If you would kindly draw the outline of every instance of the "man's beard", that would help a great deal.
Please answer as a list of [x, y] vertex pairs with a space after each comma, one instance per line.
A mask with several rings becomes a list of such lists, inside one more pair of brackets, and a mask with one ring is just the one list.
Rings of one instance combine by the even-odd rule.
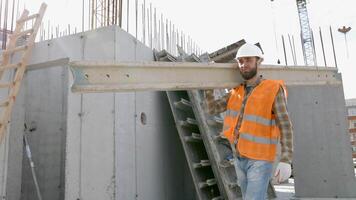
[[248, 80], [254, 77], [257, 73], [257, 65], [255, 68], [248, 72], [242, 72], [240, 69], [240, 74], [241, 74], [244, 80]]

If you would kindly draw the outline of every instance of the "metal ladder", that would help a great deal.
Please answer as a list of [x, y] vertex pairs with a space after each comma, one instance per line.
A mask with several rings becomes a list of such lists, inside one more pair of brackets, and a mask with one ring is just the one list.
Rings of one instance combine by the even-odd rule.
[[[237, 184], [236, 174], [234, 166], [230, 161], [226, 159], [230, 155], [232, 155], [232, 153], [228, 140], [224, 140], [223, 138], [217, 137], [222, 129], [223, 121], [221, 117], [207, 115], [203, 108], [203, 98], [201, 98], [202, 92], [198, 90], [188, 90], [187, 93], [191, 102], [194, 115], [197, 120], [199, 128], [202, 134], [202, 136], [212, 167], [214, 173], [218, 182], [219, 188], [225, 199], [229, 199], [233, 200], [242, 198], [242, 195], [240, 189]], [[181, 53], [182, 61], [197, 62], [208, 61], [208, 57], [203, 56], [200, 58], [194, 55], [195, 54], [188, 56], [182, 52]]]
[[[8, 89], [8, 97], [0, 102], [1, 111], [0, 122], [0, 143], [1, 143], [7, 128], [11, 115], [12, 109], [16, 99], [16, 97], [20, 89], [21, 84], [31, 53], [36, 37], [37, 33], [42, 21], [47, 5], [43, 2], [38, 13], [29, 16], [29, 10], [24, 10], [20, 18], [16, 22], [16, 26], [14, 32], [10, 35], [10, 39], [8, 44], [6, 48], [2, 53], [2, 62], [0, 66], [0, 89]], [[14, 70], [15, 68], [15, 73], [12, 81], [8, 82], [4, 82], [3, 74], [5, 71]], [[11, 63], [12, 59], [15, 55], [20, 57], [20, 61], [16, 63]], [[24, 30], [26, 23], [33, 21], [29, 24], [32, 26], [31, 28]]]
[[[180, 140], [181, 140], [182, 144], [195, 187], [197, 199], [202, 200], [220, 200], [224, 199], [219, 190], [216, 179], [213, 172], [209, 158], [205, 149], [204, 143], [200, 133], [198, 124], [193, 111], [191, 102], [186, 91], [178, 91], [174, 92], [166, 91], [167, 95], [173, 115], [176, 125]], [[168, 61], [175, 62], [176, 58], [164, 50], [163, 51], [155, 53], [156, 61]]]
[[[197, 90], [188, 91], [188, 94], [192, 103], [192, 107], [199, 125], [200, 131], [201, 129], [203, 133], [203, 137], [207, 137], [205, 141], [209, 142], [207, 150], [209, 149], [213, 155], [209, 157], [216, 166], [218, 176], [222, 177], [223, 184], [225, 192], [228, 197], [227, 199], [234, 199], [241, 198], [241, 193], [239, 188], [236, 182], [236, 173], [232, 161], [226, 158], [231, 157], [232, 153], [229, 142], [222, 134], [221, 132], [223, 124], [223, 119], [219, 116], [211, 116], [204, 111], [202, 104], [204, 98], [202, 92]], [[268, 192], [268, 197], [272, 199], [276, 197], [275, 191], [272, 185], [269, 183]]]
[[[167, 91], [167, 95], [171, 106], [173, 115], [175, 119], [177, 127], [189, 165], [190, 169], [199, 199], [241, 199], [242, 194], [237, 184], [236, 173], [232, 161], [227, 159], [232, 153], [230, 145], [227, 139], [221, 136], [220, 132], [222, 131], [223, 120], [221, 116], [212, 116], [205, 113], [202, 104], [204, 98], [202, 92], [197, 90], [191, 91]], [[165, 51], [162, 51], [155, 54], [156, 60], [163, 61], [178, 61], [201, 62], [201, 59], [193, 54], [189, 56], [183, 53], [181, 54], [181, 58], [176, 58]], [[212, 198], [205, 190], [201, 190], [200, 185], [210, 186], [200, 181], [207, 179], [213, 183], [218, 185], [220, 195]], [[209, 169], [209, 176], [212, 170], [216, 177], [208, 179], [201, 174], [195, 166], [204, 167]], [[270, 184], [268, 190], [268, 194], [269, 198], [276, 198], [274, 187]], [[200, 145], [199, 149], [190, 148], [189, 142], [203, 142], [205, 145]], [[208, 56], [204, 55], [200, 57], [206, 61]], [[201, 158], [201, 152], [204, 152], [203, 158]]]

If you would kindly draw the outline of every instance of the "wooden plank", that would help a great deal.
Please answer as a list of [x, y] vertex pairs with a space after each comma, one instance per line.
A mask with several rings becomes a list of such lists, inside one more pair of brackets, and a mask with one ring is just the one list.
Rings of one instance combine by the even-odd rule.
[[10, 35], [10, 38], [16, 39], [16, 38], [29, 34], [33, 33], [34, 30], [32, 28], [21, 32], [18, 32], [20, 33]]
[[14, 48], [5, 49], [7, 50], [3, 51], [3, 54], [9, 54], [7, 55], [20, 51], [24, 51], [28, 49], [28, 46], [26, 45], [21, 45], [23, 46], [19, 46]]
[[12, 85], [14, 84], [10, 82], [6, 83], [0, 83], [0, 88], [8, 88]]
[[0, 71], [3, 71], [9, 69], [13, 69], [17, 68], [21, 66], [21, 63], [14, 63], [16, 64], [12, 64], [4, 65], [5, 66], [1, 65], [0, 67]]
[[40, 16], [39, 15], [38, 13], [28, 16], [24, 17], [22, 17], [16, 21], [17, 23], [18, 24], [31, 20]]

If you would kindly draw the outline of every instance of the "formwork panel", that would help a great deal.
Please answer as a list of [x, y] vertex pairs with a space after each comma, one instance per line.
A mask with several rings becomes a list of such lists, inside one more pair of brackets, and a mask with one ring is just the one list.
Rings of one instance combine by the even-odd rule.
[[[25, 116], [25, 101], [24, 103], [25, 89], [21, 88], [18, 95], [13, 109], [8, 131], [3, 141], [0, 145], [0, 182], [1, 180], [0, 187], [0, 196], [5, 196], [6, 191], [6, 198], [10, 200], [13, 199], [20, 199], [21, 193], [21, 185], [22, 167], [22, 163], [27, 162], [27, 160], [23, 160], [23, 127]], [[7, 162], [3, 163], [4, 159], [7, 159]], [[6, 151], [4, 147], [8, 149]], [[8, 156], [4, 155], [8, 153]], [[3, 168], [6, 167], [7, 169]]]
[[[68, 103], [67, 103], [66, 126], [66, 142], [65, 168], [65, 194], [64, 199], [80, 199], [81, 195], [80, 189], [81, 187], [80, 175], [81, 165], [81, 145], [82, 130], [82, 116], [83, 112], [82, 103], [83, 94], [73, 94], [70, 92], [68, 92], [67, 99]], [[70, 73], [68, 69], [67, 73], [69, 80], [69, 84], [67, 85], [68, 89], [73, 81], [72, 77]]]
[[[71, 93], [69, 88], [72, 82], [72, 76], [67, 86], [69, 91], [68, 93], [67, 140], [66, 168], [65, 195], [65, 199], [113, 199], [115, 194], [114, 157], [115, 150], [114, 129], [114, 95], [110, 93], [102, 95], [100, 94], [75, 94]], [[89, 60], [114, 60], [115, 50], [114, 40], [115, 36], [114, 27], [107, 27], [87, 32], [81, 37], [82, 41], [80, 45], [82, 49], [80, 51], [81, 54], [80, 59]]]
[[[140, 199], [193, 199], [194, 195], [194, 189], [184, 156], [172, 117], [168, 102], [164, 93], [160, 92], [134, 92], [130, 93], [116, 93], [116, 121], [118, 125], [116, 128], [116, 153], [116, 176], [117, 184], [116, 199], [131, 199], [135, 198]], [[121, 29], [116, 29], [116, 50], [115, 61], [153, 61], [153, 51]], [[147, 125], [141, 122], [141, 114], [144, 113]]]
[[81, 148], [80, 155], [81, 153], [81, 168], [80, 173], [81, 189], [80, 187], [81, 195], [81, 199], [114, 199], [115, 189], [114, 162], [113, 164], [114, 156], [114, 110], [114, 101], [113, 94], [110, 93], [106, 94], [84, 94], [82, 104], [83, 109], [82, 111]]
[[187, 191], [184, 185], [186, 175], [190, 176], [184, 166], [188, 162], [184, 159], [184, 155], [174, 123], [174, 119], [170, 113], [171, 112], [165, 92], [138, 92], [136, 96], [136, 111], [137, 115], [136, 122], [137, 148], [137, 172], [138, 176], [137, 183], [138, 199], [190, 199], [194, 199], [194, 192], [189, 191], [194, 190], [193, 187]]
[[70, 58], [73, 60], [77, 60], [82, 59], [83, 52], [84, 46], [86, 39], [86, 33], [79, 33], [73, 35], [61, 37], [56, 39], [48, 40], [36, 43], [35, 44], [29, 63], [33, 64], [45, 62], [58, 59], [65, 58]]
[[288, 103], [289, 111], [294, 127], [294, 158], [293, 163], [295, 179], [295, 186], [296, 196], [301, 197], [356, 197], [356, 184], [352, 161], [351, 150], [349, 144], [349, 136], [347, 132], [346, 115], [345, 103], [342, 85], [324, 85], [322, 86], [294, 86], [288, 87], [289, 91]]
[[136, 158], [136, 136], [135, 132], [136, 126], [135, 98], [135, 93], [116, 93], [115, 96], [115, 147], [116, 151], [115, 155], [116, 171], [116, 199], [136, 199], [137, 189]]
[[[32, 158], [35, 164], [37, 177], [43, 198], [48, 199], [60, 199], [60, 196], [63, 194], [64, 182], [62, 178], [64, 170], [63, 155], [64, 157], [65, 124], [64, 117], [65, 113], [64, 109], [65, 105], [63, 99], [66, 92], [64, 73], [63, 67], [59, 66], [40, 70], [31, 71], [27, 72], [26, 79], [26, 83], [23, 88], [26, 89], [25, 104], [25, 116], [26, 132], [31, 150], [32, 154]], [[24, 161], [22, 172], [22, 199], [37, 199], [36, 189], [33, 180], [31, 169], [28, 163], [28, 158], [24, 155]]]

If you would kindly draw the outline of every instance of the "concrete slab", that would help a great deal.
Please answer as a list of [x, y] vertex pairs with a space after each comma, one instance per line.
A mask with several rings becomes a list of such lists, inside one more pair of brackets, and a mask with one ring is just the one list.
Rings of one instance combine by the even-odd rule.
[[290, 113], [294, 128], [294, 158], [293, 163], [295, 179], [295, 189], [297, 197], [323, 197], [327, 198], [340, 197], [351, 197], [356, 198], [356, 181], [353, 169], [351, 150], [349, 143], [349, 136], [347, 132], [345, 102], [343, 92], [342, 85], [327, 85], [323, 86], [306, 86], [302, 87], [298, 86], [289, 87], [289, 100], [288, 104]]

